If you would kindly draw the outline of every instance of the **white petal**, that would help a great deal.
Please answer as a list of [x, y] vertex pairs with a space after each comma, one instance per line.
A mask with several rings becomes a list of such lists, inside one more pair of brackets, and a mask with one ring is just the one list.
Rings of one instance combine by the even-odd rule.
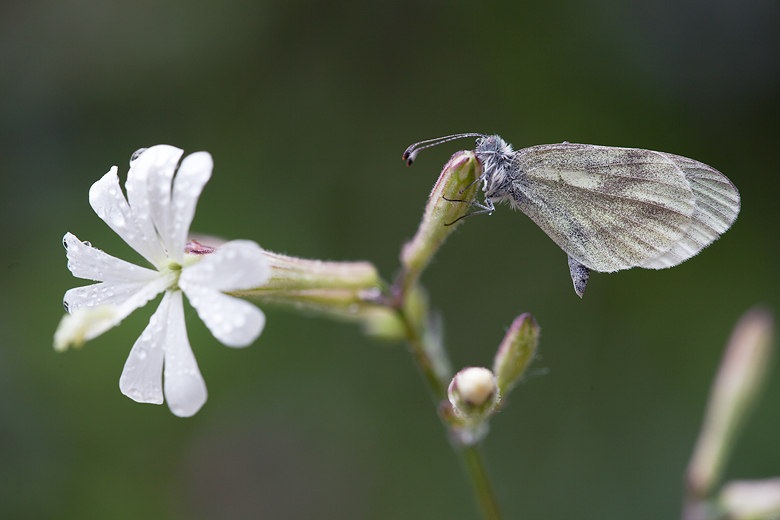
[[156, 145], [143, 152], [131, 165], [125, 185], [130, 205], [137, 217], [147, 219], [155, 225], [167, 219], [169, 215], [171, 184], [178, 162], [181, 157], [183, 150], [167, 145]]
[[78, 347], [82, 346], [85, 342], [98, 336], [116, 325], [116, 307], [110, 304], [91, 308], [78, 309], [71, 314], [66, 314], [60, 322], [54, 336], [54, 348], [58, 351], [64, 351], [71, 345]]
[[147, 282], [159, 277], [159, 272], [138, 266], [112, 256], [86, 243], [81, 242], [75, 235], [68, 233], [63, 237], [63, 244], [67, 251], [68, 267], [75, 277], [98, 281], [123, 283], [136, 282]]
[[246, 240], [237, 240], [226, 243], [214, 253], [207, 255], [199, 262], [183, 271], [178, 284], [186, 291], [188, 286], [197, 285], [225, 292], [258, 287], [264, 284], [270, 276], [271, 270], [267, 260], [260, 246], [254, 242]]
[[246, 301], [223, 294], [216, 290], [198, 285], [189, 285], [185, 287], [180, 285], [200, 317], [212, 333], [221, 343], [231, 347], [243, 347], [253, 343], [263, 330], [265, 323], [265, 316], [260, 309]]
[[146, 211], [146, 214], [133, 211], [124, 196], [119, 185], [116, 166], [115, 166], [90, 188], [89, 195], [90, 204], [98, 216], [103, 220], [129, 245], [156, 267], [160, 267], [166, 259], [166, 254], [159, 242], [150, 217]]
[[72, 313], [78, 310], [107, 305], [112, 305], [116, 307], [114, 325], [118, 325], [121, 321], [136, 309], [144, 305], [158, 294], [171, 286], [175, 281], [175, 273], [164, 276], [159, 276], [150, 282], [121, 284], [105, 283], [100, 283], [88, 286], [75, 288], [66, 292], [64, 299], [64, 304], [68, 312]]
[[133, 346], [124, 367], [119, 383], [120, 389], [123, 394], [138, 402], [158, 404], [163, 402], [162, 378], [164, 354], [163, 343], [166, 338], [166, 331], [170, 309], [170, 297], [166, 294], [157, 310], [152, 316], [149, 323]]
[[182, 417], [188, 417], [193, 415], [200, 409], [207, 399], [206, 387], [189, 343], [185, 325], [181, 291], [166, 292], [166, 298], [170, 299], [170, 307], [168, 312], [164, 338], [163, 348], [165, 352], [164, 375], [164, 391], [166, 400], [172, 412], [176, 415]]
[[[63, 301], [66, 311], [71, 312], [84, 308], [91, 308], [103, 305], [111, 305], [118, 306], [124, 303], [146, 287], [147, 283], [143, 282], [125, 283], [102, 282], [95, 284], [71, 289], [66, 292]], [[150, 297], [152, 298], [161, 291], [159, 291]]]
[[171, 258], [179, 264], [183, 261], [184, 249], [192, 220], [194, 216], [197, 203], [203, 188], [210, 178], [213, 167], [213, 161], [211, 155], [206, 152], [196, 152], [186, 157], [182, 162], [176, 174], [173, 187], [172, 208], [172, 218], [167, 222], [170, 226], [163, 236]]
[[146, 150], [133, 162], [128, 177], [127, 187], [130, 204], [135, 212], [148, 212], [169, 258], [173, 258], [171, 244], [172, 240], [171, 233], [173, 218], [173, 212], [171, 202], [171, 186], [176, 167], [183, 151], [177, 148], [166, 145], [157, 145]]

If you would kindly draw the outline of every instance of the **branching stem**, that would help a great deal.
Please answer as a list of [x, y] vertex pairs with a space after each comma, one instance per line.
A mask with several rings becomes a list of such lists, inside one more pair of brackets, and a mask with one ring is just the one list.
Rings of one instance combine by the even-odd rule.
[[[431, 349], [426, 346], [425, 341], [430, 336], [425, 329], [429, 327], [430, 321], [427, 305], [417, 306], [412, 310], [408, 304], [407, 295], [414, 290], [420, 290], [417, 285], [410, 286], [409, 281], [418, 278], [413, 273], [401, 272], [398, 277], [396, 285], [392, 288], [393, 296], [391, 300], [406, 328], [407, 341], [415, 361], [427, 384], [437, 407], [443, 401], [447, 401], [447, 389], [450, 381], [440, 376], [447, 371], [438, 365], [442, 361], [430, 355]], [[484, 520], [503, 520], [487, 472], [482, 452], [477, 445], [464, 445], [454, 440], [456, 436], [450, 435], [450, 443], [462, 461], [462, 467], [471, 485]], [[448, 430], [449, 426], [443, 423]]]

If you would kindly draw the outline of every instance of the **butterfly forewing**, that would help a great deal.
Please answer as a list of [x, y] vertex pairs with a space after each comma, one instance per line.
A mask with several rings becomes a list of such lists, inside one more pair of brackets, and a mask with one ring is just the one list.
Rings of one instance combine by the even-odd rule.
[[680, 167], [694, 194], [695, 208], [689, 227], [683, 237], [673, 245], [671, 249], [663, 255], [648, 260], [641, 266], [659, 269], [674, 266], [693, 256], [716, 239], [732, 225], [738, 215], [740, 207], [740, 199], [738, 191], [728, 178], [710, 166], [688, 158], [663, 153], [667, 157]]
[[519, 174], [513, 184], [512, 201], [538, 225], [569, 255], [591, 269], [598, 271], [609, 272], [647, 264], [655, 259], [659, 262], [668, 262], [665, 256], [685, 237], [697, 208], [695, 195], [683, 170], [674, 159], [666, 154], [644, 150], [563, 143], [532, 147], [516, 152], [514, 159]]

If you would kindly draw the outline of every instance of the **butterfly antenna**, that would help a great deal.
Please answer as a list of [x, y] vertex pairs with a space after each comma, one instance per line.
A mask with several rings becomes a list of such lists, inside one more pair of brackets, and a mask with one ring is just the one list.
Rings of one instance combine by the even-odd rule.
[[410, 166], [420, 151], [426, 148], [432, 147], [446, 142], [466, 137], [485, 137], [485, 134], [475, 133], [463, 133], [422, 141], [414, 144], [408, 147], [403, 154], [403, 158], [409, 167]]

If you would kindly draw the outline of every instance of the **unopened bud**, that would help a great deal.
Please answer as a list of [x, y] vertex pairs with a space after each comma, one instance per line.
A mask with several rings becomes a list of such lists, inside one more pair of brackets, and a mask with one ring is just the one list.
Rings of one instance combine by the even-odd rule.
[[719, 478], [735, 442], [737, 433], [745, 421], [747, 414], [754, 406], [766, 381], [772, 355], [774, 326], [771, 314], [763, 309], [752, 309], [741, 317], [733, 332], [711, 390], [703, 425], [687, 470], [687, 483], [690, 492], [699, 497], [708, 496]]
[[498, 349], [494, 361], [493, 371], [497, 377], [497, 383], [502, 395], [506, 396], [511, 389], [520, 379], [528, 366], [534, 358], [538, 344], [540, 328], [531, 314], [526, 313], [519, 316], [514, 320]]
[[[462, 151], [455, 154], [445, 166], [431, 193], [419, 228], [413, 239], [404, 246], [401, 255], [401, 260], [405, 269], [416, 276], [427, 266], [437, 249], [456, 226], [452, 224], [465, 216], [470, 208], [469, 202], [474, 199], [479, 183], [475, 182], [481, 174], [481, 166], [473, 152]], [[445, 199], [456, 200], [452, 202]]]
[[494, 411], [500, 399], [498, 388], [494, 374], [488, 369], [481, 367], [468, 367], [457, 373], [450, 383], [448, 390], [448, 398], [456, 414], [467, 419], [480, 419], [485, 418]]
[[729, 519], [740, 520], [748, 520], [775, 519], [780, 517], [780, 478], [772, 478], [767, 480], [739, 481], [730, 482], [726, 485], [720, 495], [720, 504], [727, 513]]

